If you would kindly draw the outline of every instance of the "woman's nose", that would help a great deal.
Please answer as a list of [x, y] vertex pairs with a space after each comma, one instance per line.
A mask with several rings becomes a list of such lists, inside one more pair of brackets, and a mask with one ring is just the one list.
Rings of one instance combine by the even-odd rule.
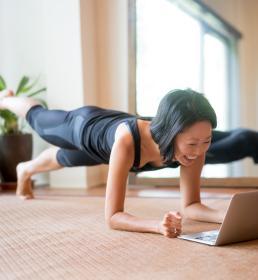
[[201, 146], [203, 145], [200, 145], [196, 146], [196, 148], [194, 152], [195, 155], [198, 156], [199, 156], [205, 153], [206, 151], [205, 147]]

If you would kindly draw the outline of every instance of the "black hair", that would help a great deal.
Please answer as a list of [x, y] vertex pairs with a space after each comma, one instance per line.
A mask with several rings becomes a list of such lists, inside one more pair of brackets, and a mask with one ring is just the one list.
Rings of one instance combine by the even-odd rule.
[[174, 140], [177, 134], [184, 131], [188, 127], [199, 121], [210, 121], [212, 128], [216, 128], [217, 122], [216, 114], [206, 97], [202, 94], [190, 89], [182, 90], [177, 89], [169, 92], [163, 97], [159, 105], [156, 116], [152, 119], [150, 127], [151, 134], [155, 142], [158, 144], [165, 163], [167, 164], [171, 162], [174, 155]]

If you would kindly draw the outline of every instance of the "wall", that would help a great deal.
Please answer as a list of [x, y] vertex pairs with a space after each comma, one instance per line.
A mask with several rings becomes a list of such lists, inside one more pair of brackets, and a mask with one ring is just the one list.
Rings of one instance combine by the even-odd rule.
[[100, 105], [108, 108], [112, 108], [120, 110], [128, 110], [128, 91], [127, 87], [128, 81], [128, 51], [127, 44], [128, 46], [127, 17], [127, 1], [115, 0], [97, 0], [97, 25], [98, 29], [97, 34], [98, 58], [98, 69], [99, 79], [98, 88], [100, 100]]
[[[4, 75], [11, 87], [15, 85], [22, 74], [36, 76], [40, 74], [42, 83], [48, 87], [46, 99], [50, 108], [64, 109], [68, 110], [85, 105], [95, 105], [124, 110], [128, 109], [127, 90], [127, 1], [113, 0], [47, 0], [43, 1], [39, 0], [0, 0], [0, 34], [1, 38], [0, 51], [0, 73]], [[89, 187], [105, 182], [107, 171], [107, 166], [83, 168], [68, 168], [50, 173], [50, 178], [47, 174], [35, 177], [38, 184], [49, 183], [54, 187]], [[49, 146], [36, 135], [34, 135], [34, 156], [38, 155], [42, 150]]]
[[[42, 1], [38, 0], [26, 0], [22, 1], [16, 0], [0, 0], [0, 36], [1, 40], [0, 49], [0, 74], [6, 79], [8, 87], [16, 90], [18, 82], [23, 75], [28, 75], [33, 78], [41, 77], [39, 86], [46, 84], [46, 77], [45, 64], [46, 56], [45, 49], [46, 39], [44, 15]], [[40, 139], [36, 134], [34, 136], [33, 156], [37, 155], [39, 152], [47, 147], [46, 143]], [[47, 183], [49, 179], [46, 173], [35, 177], [37, 183], [42, 184]], [[27, 131], [31, 131], [28, 127]]]
[[[89, 105], [91, 104], [107, 108], [111, 108], [119, 110], [128, 110], [128, 95], [127, 90], [128, 78], [127, 31], [127, 1], [115, 0], [81, 0], [81, 17], [82, 39], [83, 67], [83, 75], [85, 99], [85, 104]], [[107, 165], [87, 168], [87, 185], [91, 186], [105, 183], [107, 174]]]
[[[38, 0], [0, 0], [0, 34], [1, 38], [0, 51], [0, 73], [4, 74], [10, 84], [14, 85], [22, 74], [35, 75], [42, 74], [42, 84], [46, 84], [48, 88], [47, 100], [51, 108], [71, 109], [86, 104], [93, 104], [109, 108], [128, 110], [128, 89], [127, 10], [127, 0], [48, 0], [44, 1]], [[239, 45], [241, 77], [241, 107], [239, 112], [242, 126], [246, 126], [257, 129], [258, 125], [258, 117], [256, 111], [258, 82], [258, 59], [254, 54], [257, 49], [258, 39], [255, 30], [257, 25], [256, 12], [258, 8], [258, 1], [246, 0], [205, 0], [205, 2], [240, 30], [244, 35]], [[91, 186], [105, 182], [107, 167], [99, 167], [65, 169], [61, 171], [53, 172], [50, 178], [51, 186], [70, 187], [80, 187]], [[249, 160], [245, 160], [245, 173], [250, 176], [257, 176], [257, 168]], [[35, 136], [35, 155], [45, 148], [46, 144]], [[47, 182], [48, 177], [41, 177], [41, 182]]]
[[85, 100], [85, 104], [93, 104], [113, 109], [124, 110], [128, 109], [127, 87], [128, 79], [127, 34], [127, 1], [115, 0], [81, 0], [81, 17], [83, 68], [83, 73]]
[[[0, 72], [7, 80], [10, 87], [15, 87], [19, 78], [25, 74], [34, 77], [41, 76], [41, 83], [47, 86], [47, 94], [46, 99], [50, 108], [72, 109], [84, 105], [83, 93], [81, 47], [80, 16], [79, 0], [47, 0], [43, 1], [39, 0], [25, 0], [21, 1], [17, 0], [0, 0], [0, 36], [1, 40], [0, 49]], [[36, 184], [50, 183], [54, 187], [85, 187], [86, 183], [86, 172], [84, 166], [83, 168], [67, 169], [51, 173], [50, 177], [46, 174], [39, 176], [35, 176]], [[49, 146], [34, 133], [34, 156], [38, 155], [42, 150]]]
[[[47, 100], [50, 108], [69, 110], [84, 106], [84, 92], [83, 85], [82, 62], [81, 37], [80, 20], [80, 0], [44, 0], [44, 17], [46, 29], [46, 45], [45, 49], [46, 55], [46, 69], [48, 93], [47, 94]], [[77, 167], [75, 168], [67, 168], [50, 173], [50, 185], [54, 187], [63, 187], [86, 188], [87, 175], [85, 167]]]

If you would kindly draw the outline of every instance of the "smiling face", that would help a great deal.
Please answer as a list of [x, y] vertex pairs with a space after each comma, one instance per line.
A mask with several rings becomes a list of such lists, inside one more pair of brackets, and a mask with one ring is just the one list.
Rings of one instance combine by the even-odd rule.
[[209, 121], [200, 121], [187, 128], [182, 132], [177, 135], [174, 142], [174, 156], [173, 160], [178, 161], [181, 165], [188, 166], [194, 163], [195, 160], [206, 153], [210, 145], [212, 132], [212, 127]]

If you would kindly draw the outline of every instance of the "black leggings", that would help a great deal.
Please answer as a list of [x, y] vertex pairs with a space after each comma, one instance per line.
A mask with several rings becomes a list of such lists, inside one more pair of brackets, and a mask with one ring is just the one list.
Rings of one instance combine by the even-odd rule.
[[[83, 123], [88, 116], [89, 110], [86, 106], [72, 111], [54, 110], [48, 110], [39, 105], [38, 105], [31, 108], [27, 114], [26, 119], [35, 131], [46, 141], [61, 148], [60, 149], [57, 154], [57, 160], [60, 165], [68, 167], [83, 166], [89, 166], [96, 165], [101, 163], [88, 153], [82, 149], [82, 131]], [[213, 131], [212, 142], [206, 156], [206, 163], [208, 164], [227, 163], [249, 157], [253, 158], [254, 162], [258, 164], [258, 132], [251, 130], [238, 128], [234, 130], [222, 132], [223, 131]]]
[[82, 129], [84, 121], [87, 120], [90, 108], [84, 107], [72, 111], [56, 110], [48, 110], [39, 105], [34, 106], [27, 112], [26, 119], [31, 126], [39, 135], [42, 138], [49, 143], [61, 148], [57, 151], [57, 160], [60, 165], [65, 167], [88, 166], [96, 165], [101, 163], [84, 150], [82, 148]]
[[210, 147], [206, 155], [206, 163], [211, 164], [223, 163], [227, 163], [242, 159], [246, 157], [251, 157], [255, 163], [258, 163], [258, 132], [247, 129], [240, 128], [229, 131], [213, 131], [212, 142]]

